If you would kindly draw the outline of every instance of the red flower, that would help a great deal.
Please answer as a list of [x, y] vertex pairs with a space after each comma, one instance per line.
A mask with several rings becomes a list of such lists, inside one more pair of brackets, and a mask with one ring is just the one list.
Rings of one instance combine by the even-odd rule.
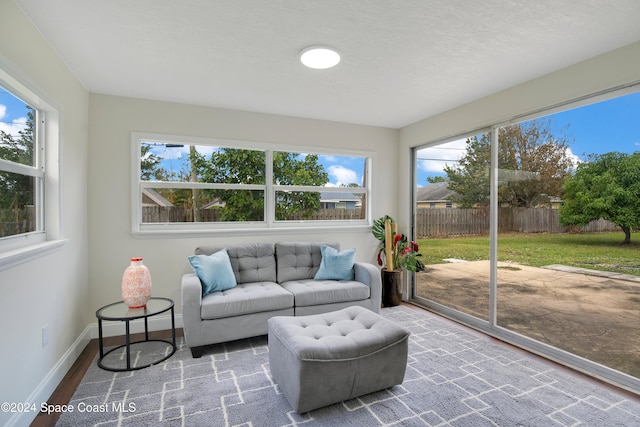
[[398, 242], [402, 239], [403, 235], [399, 234], [396, 234], [395, 237], [394, 242], [394, 246], [397, 246]]
[[378, 265], [380, 266], [384, 265], [383, 264], [381, 257], [381, 252], [378, 252], [377, 259]]
[[402, 256], [406, 255], [411, 252], [411, 248], [410, 247], [406, 247], [401, 253], [401, 257]]
[[414, 252], [418, 252], [418, 245], [415, 241], [411, 241], [411, 245], [413, 249]]

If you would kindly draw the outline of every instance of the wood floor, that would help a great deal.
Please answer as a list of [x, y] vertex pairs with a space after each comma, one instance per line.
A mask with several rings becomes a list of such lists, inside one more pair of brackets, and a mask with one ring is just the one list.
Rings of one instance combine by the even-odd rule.
[[[63, 405], [68, 404], [76, 389], [93, 361], [99, 350], [98, 340], [93, 338], [81, 353], [78, 358], [62, 380], [47, 402], [50, 405]], [[58, 413], [47, 414], [40, 412], [30, 425], [32, 427], [54, 427], [61, 414]], [[124, 337], [110, 337], [104, 339], [104, 346], [110, 346], [120, 345], [124, 343]], [[168, 330], [164, 331], [150, 332], [150, 339], [166, 339], [171, 337], [171, 331]], [[132, 341], [138, 341], [144, 339], [144, 334], [132, 334]], [[176, 337], [183, 336], [183, 330], [180, 328], [176, 330]]]

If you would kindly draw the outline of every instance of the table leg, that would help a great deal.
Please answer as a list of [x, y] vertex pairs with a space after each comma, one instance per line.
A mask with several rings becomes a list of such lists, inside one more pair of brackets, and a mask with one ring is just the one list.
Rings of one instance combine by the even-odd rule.
[[125, 320], [126, 326], [126, 332], [125, 336], [126, 342], [126, 352], [127, 370], [131, 370], [131, 366], [130, 345], [130, 329], [129, 320]]
[[175, 350], [176, 348], [176, 337], [175, 322], [174, 309], [172, 306], [171, 310], [172, 330], [172, 336], [173, 346]]
[[99, 350], [100, 358], [104, 357], [103, 335], [102, 324], [102, 319], [98, 319], [99, 335]]

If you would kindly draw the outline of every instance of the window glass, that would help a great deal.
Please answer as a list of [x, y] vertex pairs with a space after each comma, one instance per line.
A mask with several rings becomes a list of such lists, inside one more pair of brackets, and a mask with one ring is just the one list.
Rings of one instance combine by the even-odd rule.
[[489, 318], [489, 284], [487, 279], [490, 271], [489, 222], [488, 208], [489, 196], [490, 134], [484, 133], [420, 149], [416, 156], [418, 179], [416, 191], [415, 224], [416, 239], [422, 254], [422, 261], [428, 268], [415, 274], [415, 296], [429, 300], [484, 320]]
[[189, 223], [198, 223], [198, 231], [209, 224], [214, 230], [216, 225], [234, 223], [241, 227], [272, 227], [280, 225], [304, 227], [307, 221], [313, 221], [315, 226], [329, 220], [334, 227], [337, 223], [367, 225], [368, 170], [372, 159], [366, 155], [323, 154], [272, 149], [261, 144], [246, 142], [236, 144], [228, 141], [208, 140], [195, 143], [188, 140], [160, 137], [148, 138], [141, 134], [133, 134], [132, 141], [139, 154], [136, 165], [138, 180], [135, 192], [138, 196], [134, 201], [134, 230], [169, 230], [161, 225], [173, 224], [182, 229]]
[[[547, 354], [583, 371], [593, 372], [614, 382], [640, 385], [640, 354], [628, 338], [640, 336], [637, 319], [640, 315], [640, 277], [638, 235], [640, 228], [640, 93], [624, 89], [625, 94], [604, 95], [547, 115], [494, 127], [491, 133], [415, 149], [416, 199], [414, 228], [426, 269], [413, 276], [413, 298], [420, 304], [542, 354]], [[453, 209], [438, 209], [449, 205]]]
[[[255, 190], [225, 190], [170, 188], [142, 188], [142, 222], [150, 224], [167, 223], [216, 222], [251, 221], [264, 221], [264, 192]], [[194, 208], [194, 200], [198, 201]]]
[[498, 130], [500, 151], [499, 166], [499, 216], [497, 287], [497, 325], [636, 377], [640, 378], [640, 353], [629, 344], [628, 337], [640, 336], [640, 326], [633, 319], [640, 317], [640, 269], [638, 262], [637, 230], [640, 223], [640, 128], [640, 93], [634, 93], [503, 127]]
[[38, 167], [35, 155], [36, 140], [35, 123], [36, 110], [4, 88], [0, 87], [0, 161], [0, 217], [0, 238], [28, 233], [39, 230], [39, 212], [43, 179], [43, 169]]
[[236, 183], [243, 184], [264, 184], [265, 170], [265, 151], [220, 147], [145, 141], [141, 141], [140, 175], [142, 180], [176, 182]]

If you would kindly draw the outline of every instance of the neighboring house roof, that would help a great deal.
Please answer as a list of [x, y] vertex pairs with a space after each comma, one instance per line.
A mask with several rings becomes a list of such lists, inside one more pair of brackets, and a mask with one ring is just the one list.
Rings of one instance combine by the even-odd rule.
[[[446, 202], [450, 201], [454, 201], [458, 193], [448, 188], [448, 182], [439, 182], [430, 184], [417, 188], [416, 194], [418, 203]], [[549, 200], [551, 204], [558, 204], [562, 203], [562, 199], [558, 197], [552, 196]]]
[[448, 189], [448, 182], [439, 182], [426, 185], [422, 187], [418, 187], [416, 193], [417, 198], [417, 202], [440, 202], [451, 201], [457, 193], [455, 191]]
[[353, 193], [345, 192], [320, 192], [320, 201], [323, 202], [348, 202], [346, 201], [361, 202], [361, 196]]
[[147, 188], [142, 188], [142, 202], [143, 206], [158, 206], [167, 207], [174, 205], [154, 190]]
[[200, 209], [208, 209], [221, 207], [225, 207], [226, 203], [219, 198], [217, 198], [200, 207], [202, 208]]

